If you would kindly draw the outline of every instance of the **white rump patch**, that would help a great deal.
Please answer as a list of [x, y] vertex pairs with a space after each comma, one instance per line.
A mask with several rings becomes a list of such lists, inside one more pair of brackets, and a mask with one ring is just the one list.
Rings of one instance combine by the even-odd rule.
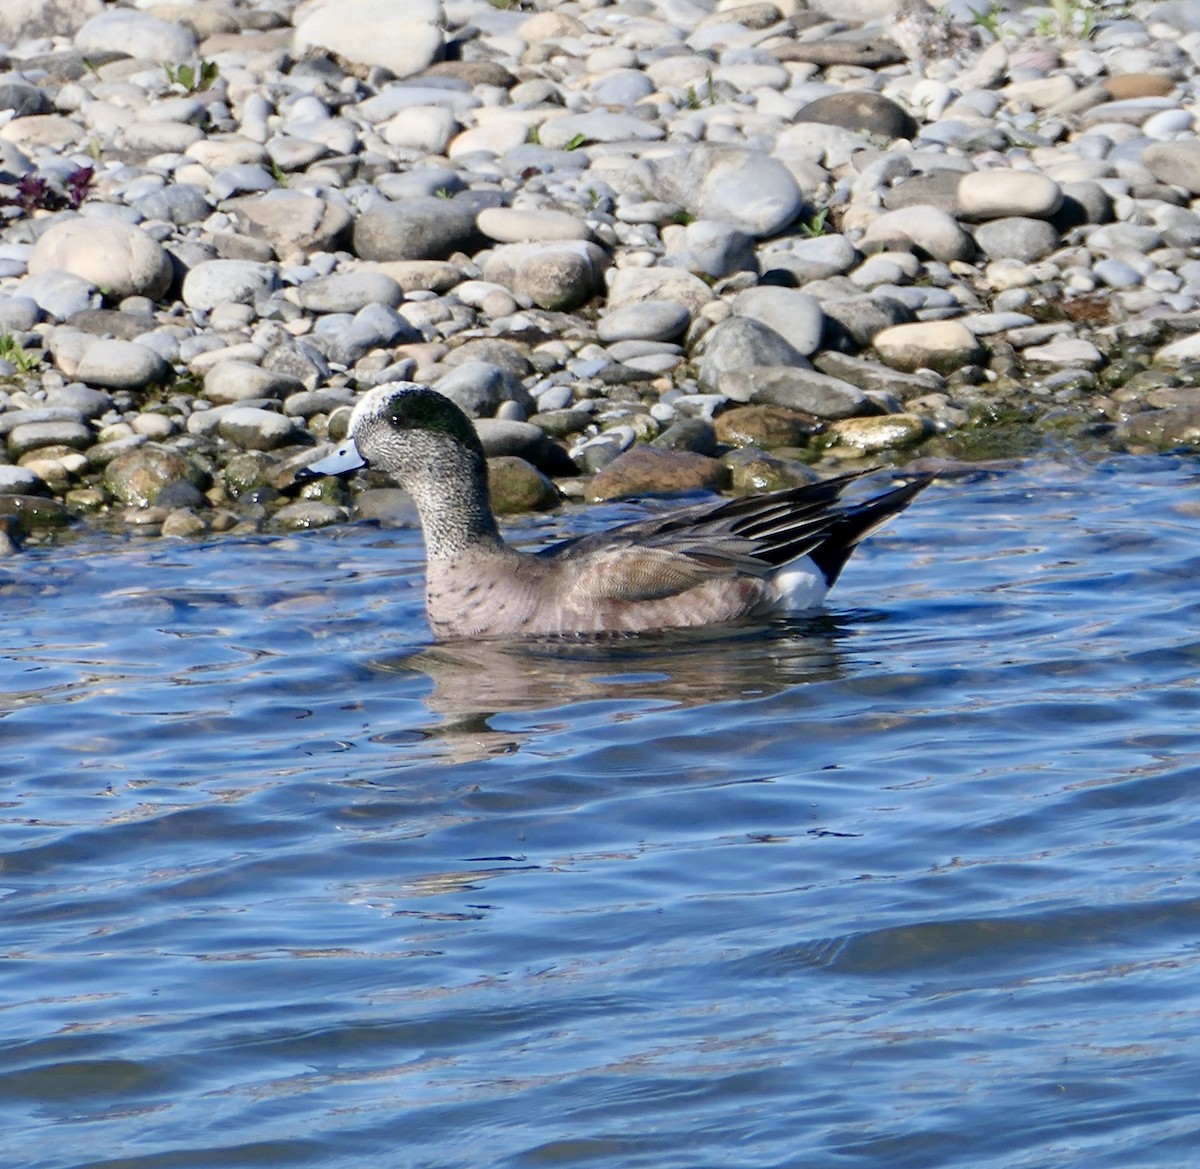
[[829, 590], [824, 576], [809, 556], [804, 556], [787, 565], [774, 575], [772, 581], [774, 596], [771, 608], [776, 612], [796, 612], [815, 608], [821, 604]]

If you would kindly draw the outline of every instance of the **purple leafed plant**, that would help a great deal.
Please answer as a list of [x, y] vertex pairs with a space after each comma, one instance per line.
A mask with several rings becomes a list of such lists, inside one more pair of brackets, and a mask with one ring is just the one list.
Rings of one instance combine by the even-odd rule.
[[0, 206], [12, 206], [22, 215], [30, 215], [39, 210], [57, 211], [64, 210], [78, 210], [87, 198], [94, 176], [94, 167], [80, 167], [68, 176], [62, 190], [42, 175], [30, 174], [23, 175], [17, 182], [15, 195], [0, 196]]

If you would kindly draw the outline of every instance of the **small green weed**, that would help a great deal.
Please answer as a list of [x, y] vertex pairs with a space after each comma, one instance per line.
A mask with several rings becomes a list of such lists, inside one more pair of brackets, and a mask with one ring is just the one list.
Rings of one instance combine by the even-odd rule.
[[42, 359], [42, 353], [26, 350], [20, 346], [12, 334], [0, 334], [0, 360], [6, 361], [16, 367], [19, 372], [28, 373], [38, 366]]
[[799, 231], [807, 238], [819, 238], [828, 232], [829, 207], [817, 209], [808, 220], [799, 224]]
[[164, 63], [163, 69], [169, 83], [173, 86], [180, 88], [188, 95], [209, 90], [219, 76], [219, 67], [215, 61], [201, 60], [196, 65], [185, 63], [175, 66]]

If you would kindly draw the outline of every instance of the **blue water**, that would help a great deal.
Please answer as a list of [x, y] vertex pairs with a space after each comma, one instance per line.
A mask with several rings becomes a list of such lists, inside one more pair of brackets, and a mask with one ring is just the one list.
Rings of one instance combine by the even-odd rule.
[[[856, 555], [822, 615], [786, 625], [603, 645], [431, 647], [421, 608], [419, 543], [414, 531], [365, 528], [195, 543], [98, 535], [0, 562], [0, 1146], [23, 1169], [267, 1166], [378, 1167], [859, 1167], [873, 1169], [1186, 1166], [1200, 1147], [1200, 690], [1200, 478], [1194, 465], [1169, 459], [1062, 460], [936, 485]], [[527, 521], [517, 529], [528, 542], [627, 518], [630, 504]]]

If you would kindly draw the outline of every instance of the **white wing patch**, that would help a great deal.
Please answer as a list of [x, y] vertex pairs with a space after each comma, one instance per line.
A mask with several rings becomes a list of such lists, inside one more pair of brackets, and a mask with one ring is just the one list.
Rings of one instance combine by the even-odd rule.
[[805, 556], [789, 563], [772, 577], [773, 598], [771, 609], [775, 612], [796, 612], [814, 608], [821, 604], [829, 589], [824, 576], [809, 556]]

